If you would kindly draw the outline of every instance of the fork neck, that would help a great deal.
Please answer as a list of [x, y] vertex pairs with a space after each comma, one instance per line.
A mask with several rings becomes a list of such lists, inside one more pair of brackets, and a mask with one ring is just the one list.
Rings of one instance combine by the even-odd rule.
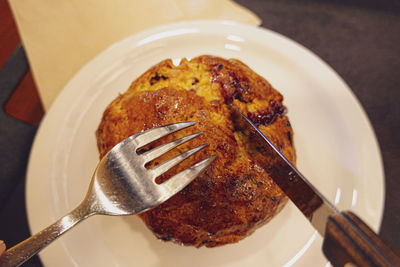
[[67, 228], [70, 224], [69, 228], [89, 217], [95, 214], [95, 213], [91, 208], [89, 204], [85, 201], [83, 201], [78, 207], [73, 210], [68, 214], [60, 219], [59, 221], [60, 223], [64, 223]]

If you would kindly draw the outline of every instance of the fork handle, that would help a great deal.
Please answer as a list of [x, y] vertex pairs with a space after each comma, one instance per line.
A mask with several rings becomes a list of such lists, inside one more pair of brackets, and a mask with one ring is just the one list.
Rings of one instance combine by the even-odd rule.
[[81, 204], [77, 208], [54, 223], [41, 231], [9, 249], [3, 255], [0, 260], [0, 267], [18, 266], [22, 264], [33, 256], [40, 252], [44, 248], [78, 223], [92, 215], [92, 214], [86, 206]]

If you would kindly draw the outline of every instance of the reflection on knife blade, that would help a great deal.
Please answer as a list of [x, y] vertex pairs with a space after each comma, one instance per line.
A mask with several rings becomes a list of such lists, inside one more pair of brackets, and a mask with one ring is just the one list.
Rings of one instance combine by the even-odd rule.
[[269, 175], [308, 219], [321, 235], [325, 236], [325, 228], [328, 216], [338, 213], [334, 206], [313, 187], [307, 180], [280, 152], [258, 129], [245, 115], [234, 106], [232, 106], [232, 115], [235, 126], [248, 142], [245, 142], [246, 148], [253, 160], [266, 171]]

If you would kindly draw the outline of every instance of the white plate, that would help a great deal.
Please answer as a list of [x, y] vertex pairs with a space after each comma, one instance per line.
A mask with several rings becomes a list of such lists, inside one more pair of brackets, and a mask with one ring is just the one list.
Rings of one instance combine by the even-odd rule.
[[[30, 159], [27, 177], [27, 205], [29, 222], [33, 233], [37, 232], [77, 206], [85, 194], [98, 158], [95, 136], [95, 131], [105, 108], [119, 93], [125, 91], [131, 82], [151, 66], [166, 58], [171, 58], [179, 62], [180, 58], [209, 54], [230, 58], [238, 58], [271, 82], [284, 96], [294, 130], [298, 159], [298, 167], [338, 208], [354, 210], [375, 229], [379, 228], [383, 210], [384, 180], [380, 153], [373, 131], [363, 110], [347, 86], [337, 74], [319, 58], [305, 48], [281, 35], [268, 30], [226, 21], [198, 21], [168, 25], [149, 30], [120, 41], [103, 52], [85, 66], [68, 84], [54, 103], [41, 124], [35, 140]], [[136, 216], [122, 217], [96, 216], [87, 220], [50, 246], [41, 253], [41, 260], [47, 266], [278, 266], [294, 264], [300, 266], [323, 266], [327, 263], [321, 251], [322, 240], [292, 204], [288, 204], [282, 212], [268, 224], [240, 243], [212, 249], [185, 247], [157, 240]]]

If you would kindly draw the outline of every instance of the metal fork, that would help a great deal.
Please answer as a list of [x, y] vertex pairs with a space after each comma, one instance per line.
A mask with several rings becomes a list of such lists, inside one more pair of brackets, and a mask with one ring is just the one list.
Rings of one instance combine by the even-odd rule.
[[0, 266], [16, 266], [20, 265], [81, 221], [95, 214], [114, 215], [128, 215], [137, 214], [148, 210], [162, 203], [181, 190], [210, 165], [217, 156], [213, 156], [199, 162], [185, 170], [175, 175], [160, 185], [155, 182], [156, 178], [163, 174], [177, 164], [204, 148], [207, 144], [200, 145], [160, 164], [151, 169], [146, 169], [145, 164], [159, 157], [168, 151], [202, 134], [201, 132], [189, 135], [166, 144], [157, 147], [138, 155], [137, 150], [167, 135], [195, 124], [194, 122], [183, 122], [147, 130], [132, 136], [119, 143], [106, 154], [99, 163], [93, 175], [87, 195], [81, 204], [71, 212], [40, 232], [6, 251], [0, 261]]

